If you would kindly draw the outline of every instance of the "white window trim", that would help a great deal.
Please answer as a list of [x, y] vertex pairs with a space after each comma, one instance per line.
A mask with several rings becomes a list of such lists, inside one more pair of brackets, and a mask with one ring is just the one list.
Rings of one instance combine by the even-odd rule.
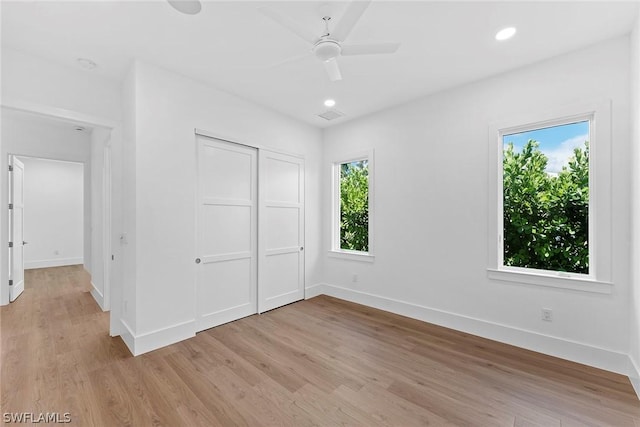
[[498, 186], [498, 223], [499, 242], [498, 261], [498, 270], [520, 273], [535, 274], [548, 277], [572, 278], [584, 280], [595, 280], [596, 276], [593, 261], [595, 257], [594, 245], [595, 227], [593, 202], [596, 198], [593, 177], [593, 166], [597, 162], [591, 154], [593, 135], [594, 113], [566, 117], [507, 128], [500, 129], [498, 134], [499, 142], [499, 157], [503, 160], [504, 139], [505, 135], [524, 132], [579, 122], [589, 121], [589, 184], [589, 198], [588, 215], [589, 221], [588, 226], [589, 274], [573, 273], [539, 269], [508, 266], [504, 265], [504, 240], [502, 235], [504, 227], [504, 208], [503, 167], [499, 167]]
[[[541, 112], [518, 116], [492, 124], [489, 128], [489, 187], [498, 190], [489, 194], [488, 239], [488, 278], [502, 282], [560, 288], [589, 292], [604, 293], [612, 293], [611, 272], [612, 245], [611, 241], [611, 103], [608, 99], [558, 107], [544, 108]], [[589, 275], [504, 266], [502, 234], [503, 226], [503, 181], [502, 177], [503, 135], [528, 130], [559, 125], [584, 120], [590, 120], [589, 166]]]
[[[375, 172], [374, 150], [362, 151], [341, 157], [331, 162], [332, 190], [331, 248], [328, 255], [334, 258], [338, 258], [348, 260], [366, 262], [373, 262], [375, 258], [374, 253], [374, 234], [373, 236], [375, 214], [374, 210], [375, 202], [375, 194], [374, 190]], [[360, 251], [346, 250], [340, 248], [340, 232], [339, 228], [340, 220], [340, 165], [342, 164], [362, 160], [368, 160], [368, 236], [368, 252]]]

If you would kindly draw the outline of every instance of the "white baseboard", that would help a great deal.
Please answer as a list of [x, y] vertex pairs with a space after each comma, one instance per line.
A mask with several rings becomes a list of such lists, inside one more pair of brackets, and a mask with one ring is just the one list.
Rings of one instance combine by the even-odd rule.
[[629, 376], [631, 365], [629, 355], [605, 349], [513, 327], [410, 303], [328, 284], [319, 284], [307, 289], [307, 298], [317, 295], [323, 294], [387, 311], [478, 336], [568, 360], [617, 373]]
[[195, 336], [196, 326], [196, 320], [191, 320], [164, 328], [138, 335], [135, 338], [135, 342], [136, 356], [153, 350], [161, 348]]
[[91, 294], [101, 309], [103, 311], [107, 311], [105, 310], [104, 301], [104, 296], [102, 292], [97, 288], [93, 282], [94, 281], [90, 281], [92, 287]]
[[325, 293], [324, 284], [316, 284], [305, 288], [305, 299], [309, 299]]
[[136, 356], [164, 347], [195, 336], [196, 324], [195, 320], [187, 321], [164, 328], [141, 334], [136, 335], [125, 321], [121, 320], [124, 330], [121, 336], [131, 353]]
[[77, 258], [60, 258], [43, 260], [27, 261], [24, 262], [24, 268], [27, 269], [44, 268], [83, 264], [85, 262], [81, 256]]
[[121, 319], [120, 322], [122, 326], [120, 335], [126, 345], [131, 353], [131, 354], [135, 356], [135, 335], [134, 333], [125, 320]]
[[111, 312], [110, 315], [110, 326], [109, 335], [112, 337], [122, 336], [124, 332], [125, 328], [119, 320], [115, 320], [112, 324], [111, 320], [113, 317], [113, 312]]
[[638, 363], [635, 362], [633, 357], [629, 357], [629, 362], [631, 366], [631, 371], [628, 376], [633, 387], [639, 399], [640, 399], [640, 369]]

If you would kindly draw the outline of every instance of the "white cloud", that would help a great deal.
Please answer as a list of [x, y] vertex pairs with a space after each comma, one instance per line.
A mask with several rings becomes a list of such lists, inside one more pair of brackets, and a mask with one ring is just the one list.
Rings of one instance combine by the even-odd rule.
[[588, 140], [588, 134], [585, 134], [571, 138], [560, 143], [558, 147], [552, 150], [542, 152], [548, 157], [548, 162], [546, 172], [553, 174], [557, 174], [561, 171], [563, 166], [567, 166], [569, 159], [573, 156], [574, 148], [584, 147], [584, 142]]

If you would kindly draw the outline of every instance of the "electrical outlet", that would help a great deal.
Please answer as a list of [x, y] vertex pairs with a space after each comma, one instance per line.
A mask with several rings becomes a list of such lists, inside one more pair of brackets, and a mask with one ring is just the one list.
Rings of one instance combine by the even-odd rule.
[[543, 321], [552, 322], [553, 318], [553, 313], [551, 309], [543, 308], [541, 311], [541, 318]]
[[352, 277], [352, 282], [354, 282], [354, 283], [359, 281], [359, 278], [357, 274], [353, 274]]

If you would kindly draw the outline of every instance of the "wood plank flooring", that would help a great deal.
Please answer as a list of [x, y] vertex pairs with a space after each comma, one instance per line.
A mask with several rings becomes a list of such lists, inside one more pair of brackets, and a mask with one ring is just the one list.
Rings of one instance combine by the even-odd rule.
[[1, 412], [70, 412], [73, 425], [84, 426], [410, 426], [419, 425], [498, 426], [640, 426], [640, 403], [625, 377], [324, 296], [286, 306], [259, 316], [253, 316], [197, 334], [195, 338], [134, 358], [120, 339], [108, 337], [108, 314], [101, 312], [89, 293], [88, 277], [80, 266], [27, 270], [25, 292], [15, 303], [1, 308]]

